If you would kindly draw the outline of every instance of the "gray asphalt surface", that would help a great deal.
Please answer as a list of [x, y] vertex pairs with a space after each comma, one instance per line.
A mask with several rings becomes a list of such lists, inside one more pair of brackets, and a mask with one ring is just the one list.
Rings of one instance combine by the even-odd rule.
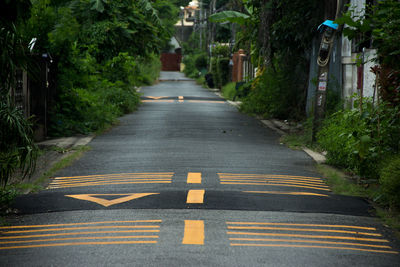
[[317, 173], [313, 161], [305, 152], [291, 150], [280, 144], [278, 135], [262, 125], [259, 121], [241, 113], [213, 94], [190, 81], [179, 81], [180, 73], [162, 73], [163, 82], [156, 85], [142, 88], [143, 103], [137, 112], [122, 117], [120, 125], [93, 140], [89, 145], [93, 148], [71, 166], [60, 171], [43, 192], [19, 197], [14, 205], [21, 215], [9, 218], [11, 225], [0, 228], [0, 265], [7, 266], [203, 266], [394, 266], [399, 264], [399, 248], [390, 231], [369, 215], [369, 205], [364, 199], [334, 195], [324, 183], [324, 178]]

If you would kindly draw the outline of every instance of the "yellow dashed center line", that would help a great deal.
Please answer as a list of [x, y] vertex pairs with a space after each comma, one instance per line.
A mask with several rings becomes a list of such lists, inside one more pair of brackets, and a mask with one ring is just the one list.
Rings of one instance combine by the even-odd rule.
[[201, 184], [202, 182], [202, 173], [200, 172], [189, 172], [187, 176], [187, 181], [188, 185], [190, 183]]
[[193, 245], [204, 245], [204, 221], [202, 220], [185, 220], [184, 236], [182, 242], [182, 244]]
[[202, 204], [204, 200], [204, 198], [205, 190], [189, 190], [187, 195], [187, 199], [186, 203], [191, 204]]

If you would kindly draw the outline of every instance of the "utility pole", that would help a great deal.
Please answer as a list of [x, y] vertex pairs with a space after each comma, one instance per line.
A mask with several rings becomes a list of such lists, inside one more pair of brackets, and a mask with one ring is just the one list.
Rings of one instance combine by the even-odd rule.
[[199, 3], [200, 7], [199, 24], [200, 36], [199, 45], [200, 50], [202, 50], [202, 34], [203, 18], [203, 3], [200, 1]]
[[[212, 64], [211, 60], [212, 56], [212, 46], [214, 42], [215, 29], [215, 25], [214, 23], [210, 23], [209, 34], [210, 34], [209, 51], [209, 55], [210, 61], [209, 70], [211, 73], [212, 69]], [[212, 1], [210, 4], [210, 16], [214, 14], [216, 9], [216, 0], [212, 0]]]
[[[326, 109], [326, 94], [328, 82], [329, 74], [329, 64], [331, 52], [333, 47], [337, 28], [339, 26], [333, 22], [338, 16], [341, 6], [342, 0], [335, 0], [336, 4], [336, 13], [334, 19], [332, 13], [332, 0], [328, 0], [325, 7], [325, 22], [319, 26], [319, 30], [323, 31], [320, 47], [317, 59], [318, 69], [318, 82], [315, 95], [314, 108], [314, 116], [312, 134], [312, 142], [316, 142], [316, 135], [321, 126], [323, 118], [324, 118]], [[327, 20], [332, 18], [333, 20]]]

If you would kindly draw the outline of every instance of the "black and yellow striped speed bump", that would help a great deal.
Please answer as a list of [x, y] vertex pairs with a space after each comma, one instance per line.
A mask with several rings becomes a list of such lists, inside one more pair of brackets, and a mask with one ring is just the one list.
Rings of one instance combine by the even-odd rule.
[[284, 175], [260, 174], [244, 174], [222, 173], [218, 173], [219, 178], [221, 184], [228, 185], [242, 185], [271, 186], [288, 187], [293, 188], [310, 189], [324, 191], [330, 191], [329, 186], [327, 186], [321, 178], [300, 176]]
[[55, 177], [50, 183], [47, 189], [54, 189], [76, 187], [82, 187], [104, 185], [129, 184], [155, 184], [172, 183], [173, 172], [161, 172], [159, 173], [121, 173], [115, 174], [93, 175], [82, 176], [60, 177]]
[[157, 244], [158, 236], [161, 220], [133, 220], [131, 221], [101, 221], [95, 222], [73, 223], [38, 225], [8, 226], [0, 227], [0, 250], [29, 248], [52, 247], [90, 245], [141, 244]]
[[226, 222], [227, 226], [227, 232], [231, 246], [239, 247], [266, 247], [301, 248], [310, 248], [340, 250], [360, 251], [369, 252], [398, 254], [398, 252], [393, 250], [388, 241], [379, 234], [374, 227], [367, 227], [347, 225], [306, 224], [265, 222]]

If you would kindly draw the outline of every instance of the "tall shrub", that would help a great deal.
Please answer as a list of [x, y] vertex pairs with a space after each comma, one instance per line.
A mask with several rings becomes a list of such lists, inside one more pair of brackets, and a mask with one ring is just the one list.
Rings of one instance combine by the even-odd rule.
[[385, 103], [375, 106], [370, 99], [363, 99], [363, 103], [362, 110], [358, 109], [342, 110], [333, 114], [324, 121], [323, 127], [317, 135], [318, 141], [322, 148], [328, 152], [327, 156], [328, 162], [334, 165], [346, 168], [361, 176], [376, 178], [379, 176], [379, 168], [386, 157], [399, 153], [400, 145], [400, 107], [393, 107]]

